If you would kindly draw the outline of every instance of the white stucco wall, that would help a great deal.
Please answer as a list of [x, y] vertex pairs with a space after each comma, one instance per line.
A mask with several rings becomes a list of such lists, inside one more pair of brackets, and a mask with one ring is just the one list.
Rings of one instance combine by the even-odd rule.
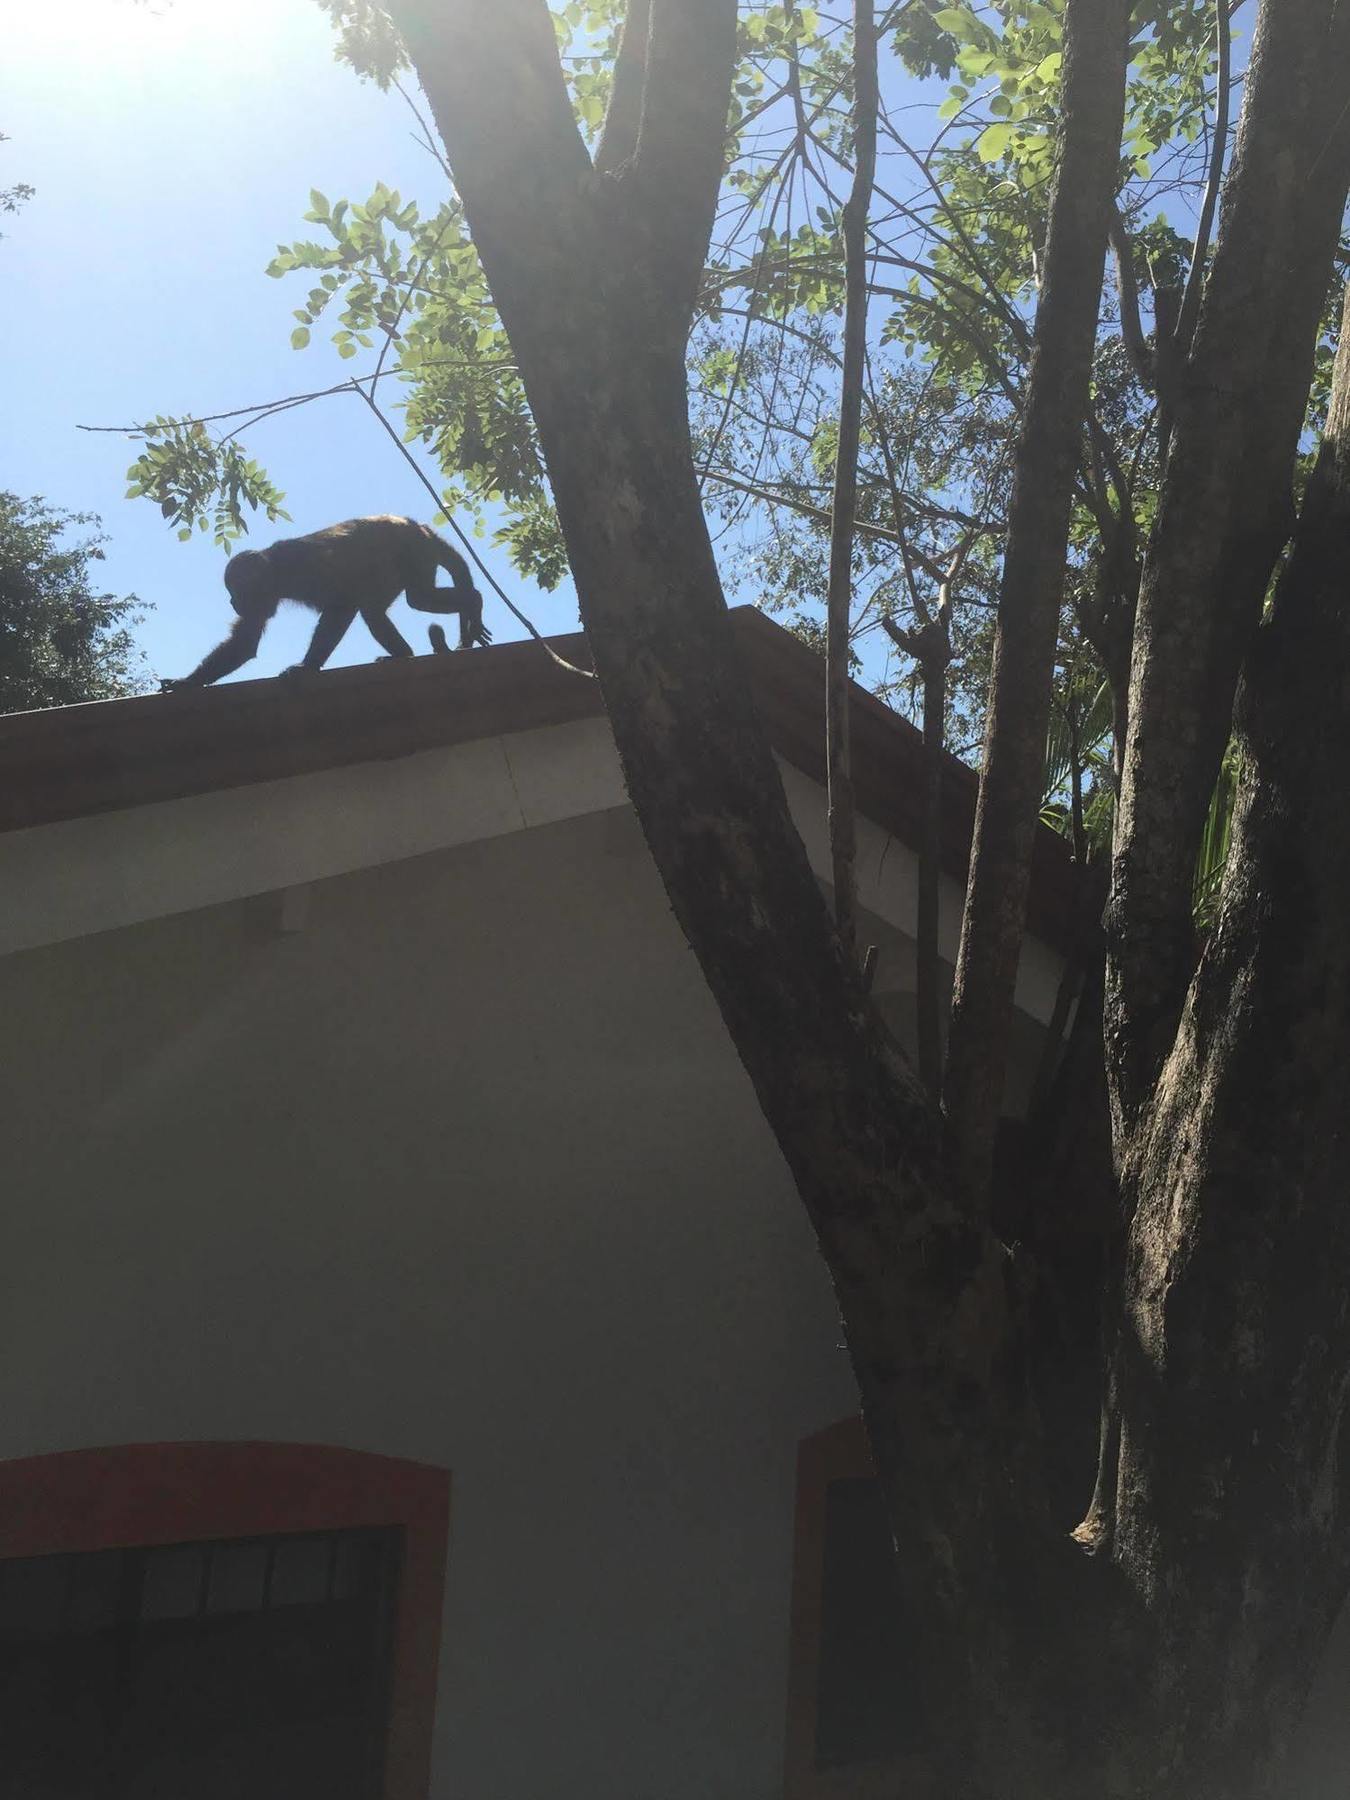
[[[0, 1458], [127, 1441], [250, 1438], [322, 1442], [429, 1461], [454, 1471], [453, 1512], [434, 1794], [439, 1800], [769, 1800], [780, 1792], [796, 1444], [855, 1405], [827, 1280], [783, 1164], [663, 895], [629, 809], [605, 722], [588, 721], [0, 836], [0, 1075], [13, 1119], [0, 1241]], [[912, 853], [861, 821], [859, 870], [869, 934], [881, 944], [878, 997], [903, 1030], [912, 1002], [915, 871]], [[1033, 944], [1019, 991], [1027, 1043], [1052, 1007], [1059, 959]], [[788, 767], [788, 791], [819, 874], [828, 871], [822, 790]], [[954, 956], [959, 893], [949, 885], [945, 951]]]
[[769, 1800], [780, 1784], [796, 1441], [853, 1404], [827, 1284], [794, 1193], [627, 813], [602, 813], [316, 883], [302, 930], [284, 931], [276, 895], [234, 901], [10, 956], [0, 963], [0, 1060], [14, 1128], [0, 1231], [0, 1456], [142, 1439], [255, 1437], [330, 1442], [450, 1466], [455, 1485], [435, 1795], [462, 1799]]

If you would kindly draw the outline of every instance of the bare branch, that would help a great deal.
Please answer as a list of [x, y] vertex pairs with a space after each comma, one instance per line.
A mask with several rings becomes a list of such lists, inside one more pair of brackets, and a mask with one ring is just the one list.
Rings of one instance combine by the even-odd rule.
[[852, 600], [852, 565], [857, 489], [857, 468], [865, 371], [867, 306], [866, 231], [875, 166], [878, 95], [876, 28], [873, 0], [854, 0], [854, 124], [855, 178], [843, 216], [846, 294], [843, 371], [832, 509], [827, 608], [826, 760], [829, 820], [836, 922], [847, 955], [856, 955], [856, 841], [849, 730], [849, 629]]
[[1206, 260], [1222, 182], [1229, 131], [1231, 67], [1231, 23], [1226, 0], [1216, 0], [1217, 82], [1213, 139], [1206, 187], [1193, 244], [1191, 264], [1174, 334], [1177, 356], [1183, 360], [1189, 352], [1204, 286]]
[[1113, 204], [1109, 221], [1110, 243], [1114, 255], [1122, 337], [1132, 365], [1141, 384], [1151, 392], [1156, 388], [1155, 360], [1146, 340], [1141, 321], [1138, 287], [1133, 264], [1133, 252], [1129, 233], [1118, 206]]
[[[707, 472], [708, 479], [720, 485], [732, 488], [826, 526], [831, 523], [831, 512], [822, 506], [816, 506], [798, 496], [762, 483], [750, 483], [732, 471], [713, 468]], [[861, 519], [855, 519], [856, 533], [899, 545], [902, 540], [902, 531]], [[916, 565], [935, 581], [942, 580], [942, 569], [912, 544], [908, 550]]]

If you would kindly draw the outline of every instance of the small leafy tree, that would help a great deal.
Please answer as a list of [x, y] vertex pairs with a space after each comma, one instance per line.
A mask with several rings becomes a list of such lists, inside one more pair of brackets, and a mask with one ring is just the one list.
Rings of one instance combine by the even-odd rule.
[[[142, 658], [130, 629], [139, 619], [137, 597], [95, 592], [90, 564], [103, 559], [103, 537], [96, 514], [68, 512], [37, 499], [0, 491], [0, 712], [12, 712], [132, 694], [146, 688]], [[72, 527], [86, 533], [75, 542], [65, 541]]]

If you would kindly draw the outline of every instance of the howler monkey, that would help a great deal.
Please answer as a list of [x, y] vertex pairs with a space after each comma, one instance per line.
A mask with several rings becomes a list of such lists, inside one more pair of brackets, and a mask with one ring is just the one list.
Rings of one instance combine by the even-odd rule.
[[[491, 634], [482, 622], [482, 600], [463, 557], [427, 526], [401, 516], [381, 515], [350, 520], [301, 537], [278, 541], [266, 549], [240, 552], [227, 563], [223, 578], [237, 619], [228, 636], [185, 677], [161, 682], [163, 691], [209, 684], [237, 669], [256, 655], [264, 628], [284, 600], [310, 607], [320, 616], [299, 670], [321, 669], [358, 614], [383, 650], [395, 658], [415, 654], [387, 616], [388, 608], [401, 591], [412, 608], [423, 612], [459, 615], [461, 649], [491, 642]], [[436, 587], [436, 572], [443, 567], [452, 575], [452, 589]]]

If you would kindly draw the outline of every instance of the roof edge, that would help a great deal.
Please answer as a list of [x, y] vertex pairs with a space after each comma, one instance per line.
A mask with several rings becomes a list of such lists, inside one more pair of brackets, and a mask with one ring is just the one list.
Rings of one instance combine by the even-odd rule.
[[[421, 751], [599, 716], [605, 711], [599, 685], [559, 668], [533, 641], [522, 640], [451, 655], [393, 659], [322, 672], [294, 683], [273, 678], [0, 716], [0, 833]], [[816, 781], [824, 782], [824, 665], [815, 651], [753, 606], [740, 606], [730, 616], [747, 665], [757, 711], [776, 752]], [[922, 734], [907, 720], [854, 682], [851, 697], [854, 784], [859, 811], [911, 847], [920, 841], [924, 785]], [[1042, 827], [1036, 840], [1029, 925], [1037, 935], [1065, 951], [1076, 943], [1081, 926], [1082, 878], [1063, 839]], [[945, 760], [943, 869], [960, 882], [965, 879], [978, 784], [975, 773], [949, 753]], [[591, 663], [584, 633], [549, 639], [561, 655], [583, 667]]]

